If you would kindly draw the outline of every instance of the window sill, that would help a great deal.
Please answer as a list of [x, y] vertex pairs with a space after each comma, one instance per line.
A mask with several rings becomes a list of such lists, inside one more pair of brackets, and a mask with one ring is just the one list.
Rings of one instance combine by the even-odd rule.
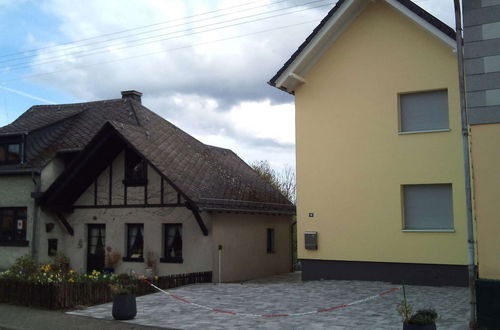
[[160, 262], [163, 263], [183, 263], [183, 259], [181, 258], [160, 258]]
[[426, 232], [443, 233], [455, 233], [455, 230], [453, 229], [403, 229], [402, 232]]
[[144, 262], [144, 258], [143, 257], [139, 258], [124, 257], [122, 258], [123, 262]]
[[28, 247], [29, 245], [29, 241], [25, 240], [21, 241], [0, 241], [0, 246], [4, 246], [19, 247]]
[[428, 133], [445, 132], [449, 132], [452, 130], [450, 129], [437, 129], [435, 130], [427, 130], [409, 131], [399, 131], [398, 134], [401, 135], [417, 134], [422, 133]]

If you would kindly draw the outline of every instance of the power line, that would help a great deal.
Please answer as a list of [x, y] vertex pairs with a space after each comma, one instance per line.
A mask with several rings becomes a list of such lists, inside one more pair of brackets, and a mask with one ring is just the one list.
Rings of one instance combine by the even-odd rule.
[[242, 38], [253, 35], [276, 31], [298, 26], [313, 23], [317, 23], [317, 19], [304, 22], [278, 27], [273, 28], [240, 35], [235, 36], [226, 38], [218, 39], [200, 43], [178, 47], [167, 49], [161, 51], [153, 52], [132, 56], [107, 61], [84, 65], [67, 69], [57, 70], [38, 74], [26, 75], [20, 78], [5, 80], [0, 82], [3, 83], [20, 80], [22, 79], [39, 77], [61, 72], [77, 70], [78, 69], [107, 64], [124, 61], [132, 59], [154, 55], [174, 51], [190, 48], [213, 43], [220, 42]]
[[[134, 40], [134, 42], [143, 41], [138, 43], [117, 47], [113, 50], [118, 50], [138, 47], [143, 45], [165, 41], [193, 35], [227, 28], [242, 25], [273, 18], [292, 14], [321, 7], [329, 6], [331, 3], [320, 5], [297, 10], [264, 17], [257, 18], [253, 20], [250, 20], [213, 28], [186, 34], [179, 36], [172, 36], [167, 38], [145, 41], [151, 39], [189, 31], [197, 30], [204, 27], [208, 27], [222, 24], [228, 22], [234, 22], [242, 19], [254, 17], [296, 7], [294, 6], [259, 14], [254, 15], [250, 15], [236, 19], [228, 20], [224, 22], [213, 23], [198, 27], [188, 28], [189, 29], [175, 31], [151, 37], [141, 38]], [[65, 54], [46, 59], [46, 60], [38, 62], [35, 65], [49, 64], [67, 59], [68, 56], [75, 56], [78, 58], [100, 54], [109, 52], [106, 50], [102, 50], [114, 45], [105, 45], [107, 46], [97, 47], [93, 49], [76, 52], [68, 55]], [[31, 61], [19, 63], [8, 68], [9, 71], [16, 71], [31, 67], [32, 65]], [[315, 0], [306, 4], [309, 4], [326, 1], [324, 0]]]
[[[68, 49], [102, 43], [109, 41], [132, 37], [138, 35], [150, 33], [174, 27], [182, 26], [188, 24], [185, 22], [183, 23], [131, 34], [124, 36], [77, 45], [82, 42], [125, 33], [132, 31], [141, 30], [146, 28], [168, 24], [178, 21], [183, 21], [187, 19], [227, 10], [230, 9], [249, 5], [255, 2], [249, 2], [244, 4], [224, 8], [203, 13], [184, 17], [168, 21], [161, 22], [123, 30], [69, 42], [61, 43], [54, 46], [48, 46], [24, 51], [1, 55], [0, 58], [10, 57], [20, 55], [24, 57], [32, 57], [37, 54], [28, 55], [31, 53], [35, 53], [40, 50], [55, 49], [56, 52], [58, 47], [72, 44], [74, 45], [66, 49]], [[254, 9], [267, 7], [270, 5], [275, 5], [280, 3], [290, 1], [288, 0], [279, 0], [268, 4], [256, 6], [240, 10], [214, 16], [189, 22], [190, 24], [204, 21], [237, 13]], [[18, 60], [18, 58], [8, 59], [0, 60], [1, 63]], [[306, 4], [295, 5], [297, 6], [301, 6]]]

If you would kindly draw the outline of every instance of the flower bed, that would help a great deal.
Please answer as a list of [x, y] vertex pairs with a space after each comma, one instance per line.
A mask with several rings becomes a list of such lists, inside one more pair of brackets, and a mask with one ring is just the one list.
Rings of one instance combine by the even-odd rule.
[[[88, 274], [80, 274], [71, 269], [64, 263], [55, 263], [38, 266], [28, 257], [22, 257], [17, 263], [8, 270], [0, 274], [0, 303], [8, 303], [54, 309], [62, 309], [73, 308], [80, 305], [86, 306], [109, 302], [113, 299], [110, 284], [119, 284], [133, 287], [136, 295], [142, 295], [155, 292], [150, 286], [139, 278], [123, 274], [110, 274], [94, 271]], [[161, 288], [170, 288], [193, 283], [207, 283], [212, 281], [212, 272], [186, 274], [163, 276], [150, 279], [153, 283]]]

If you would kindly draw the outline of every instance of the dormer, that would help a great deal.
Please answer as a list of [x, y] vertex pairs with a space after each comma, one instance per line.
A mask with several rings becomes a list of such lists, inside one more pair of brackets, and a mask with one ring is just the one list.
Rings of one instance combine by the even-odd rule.
[[21, 134], [15, 135], [0, 136], [0, 166], [5, 165], [19, 165], [25, 163], [24, 151], [24, 147], [25, 135]]

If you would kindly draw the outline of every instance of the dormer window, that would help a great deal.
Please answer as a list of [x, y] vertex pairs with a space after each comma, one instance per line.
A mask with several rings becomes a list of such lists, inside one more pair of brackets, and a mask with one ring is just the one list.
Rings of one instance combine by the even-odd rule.
[[132, 150], [130, 149], [126, 149], [125, 154], [125, 177], [124, 184], [128, 186], [143, 186], [147, 184], [147, 165], [144, 159], [143, 159]]
[[0, 142], [0, 165], [14, 164], [18, 164], [22, 163], [22, 142], [11, 139], [7, 140], [2, 139]]

